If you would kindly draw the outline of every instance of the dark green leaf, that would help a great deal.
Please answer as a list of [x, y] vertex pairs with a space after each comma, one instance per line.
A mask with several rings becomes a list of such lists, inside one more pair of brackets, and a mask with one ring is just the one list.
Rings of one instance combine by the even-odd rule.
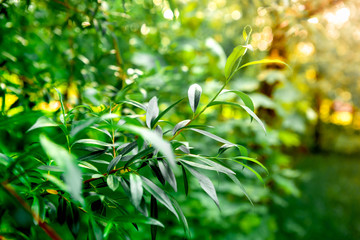
[[[150, 216], [153, 218], [157, 219], [158, 217], [158, 211], [157, 202], [156, 198], [152, 195], [151, 197], [150, 206]], [[156, 225], [152, 225], [151, 228], [151, 234], [152, 240], [156, 240], [157, 231], [157, 227]]]

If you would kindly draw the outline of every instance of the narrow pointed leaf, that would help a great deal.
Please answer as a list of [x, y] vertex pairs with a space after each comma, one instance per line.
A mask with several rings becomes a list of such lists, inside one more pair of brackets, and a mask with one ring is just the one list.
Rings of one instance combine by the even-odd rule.
[[140, 176], [132, 173], [131, 175], [130, 173], [130, 186], [131, 198], [133, 203], [136, 208], [139, 208], [143, 194], [143, 190], [142, 183]]
[[253, 206], [254, 206], [254, 205], [251, 199], [243, 185], [241, 183], [236, 176], [232, 175], [226, 175], [239, 186], [242, 192], [250, 202]]
[[181, 163], [182, 170], [182, 174], [183, 178], [184, 188], [186, 196], [188, 195], [188, 183], [187, 174], [185, 169], [183, 165]]
[[243, 108], [247, 113], [257, 121], [264, 131], [266, 134], [266, 129], [264, 125], [260, 119], [258, 117], [251, 109], [246, 106], [235, 103], [230, 102], [218, 101], [213, 101], [209, 106], [221, 105], [222, 104], [227, 105], [231, 105], [237, 107]]
[[190, 128], [190, 130], [194, 131], [211, 138], [219, 142], [231, 145], [236, 145], [222, 138], [211, 133], [204, 130], [197, 129], [193, 128]]
[[121, 155], [119, 155], [117, 156], [111, 160], [107, 168], [107, 173], [109, 173], [112, 169], [116, 168], [115, 167], [122, 158], [123, 156]]
[[175, 126], [172, 131], [172, 135], [175, 135], [177, 131], [178, 131], [182, 128], [186, 126], [190, 121], [189, 119], [185, 120], [184, 120], [175, 125]]
[[198, 181], [201, 187], [209, 196], [215, 203], [220, 210], [220, 208], [219, 203], [214, 185], [213, 184], [210, 179], [206, 176], [197, 171], [188, 165], [187, 164], [183, 164], [183, 165]]
[[228, 79], [232, 73], [235, 65], [238, 59], [245, 55], [247, 48], [243, 46], [240, 45], [240, 46], [235, 47], [232, 52], [229, 56], [226, 62], [225, 69], [225, 78]]
[[149, 102], [146, 113], [146, 123], [149, 128], [151, 128], [152, 124], [152, 122], [157, 118], [159, 114], [158, 101], [157, 97], [155, 95]]
[[200, 85], [196, 84], [193, 84], [189, 87], [188, 92], [188, 97], [190, 106], [193, 112], [195, 113], [199, 103], [202, 92], [202, 89]]
[[158, 162], [159, 168], [161, 172], [161, 173], [164, 178], [170, 185], [174, 190], [176, 193], [177, 191], [177, 185], [175, 176], [173, 172], [167, 163], [160, 160]]
[[175, 156], [172, 149], [170, 144], [157, 135], [155, 132], [148, 129], [131, 125], [123, 124], [125, 125], [117, 126], [118, 129], [126, 130], [134, 133], [139, 135], [145, 140], [149, 142], [154, 148], [159, 150], [166, 158], [171, 166], [175, 168], [176, 167], [176, 163]]
[[175, 102], [175, 103], [171, 105], [163, 111], [153, 120], [151, 128], [167, 113], [169, 111], [179, 103], [185, 99], [186, 98], [183, 98], [179, 100]]
[[222, 94], [229, 93], [234, 93], [236, 94], [241, 98], [245, 105], [253, 111], [255, 110], [253, 102], [250, 97], [246, 94], [240, 91], [232, 90], [224, 90], [220, 93]]
[[286, 66], [290, 69], [292, 68], [286, 63], [280, 60], [276, 59], [263, 59], [261, 60], [249, 62], [245, 64], [244, 64], [237, 69], [238, 70], [245, 67], [253, 65], [263, 64], [276, 63], [282, 64]]
[[65, 149], [49, 140], [46, 136], [42, 135], [40, 137], [40, 142], [42, 147], [49, 157], [53, 159], [56, 163], [64, 172], [64, 180], [66, 184], [66, 189], [71, 195], [71, 196], [82, 204], [85, 203], [81, 195], [82, 183], [82, 175], [80, 170], [76, 163], [76, 159], [70, 154]]
[[252, 158], [246, 157], [240, 156], [242, 157], [235, 157], [238, 159], [242, 159], [253, 162], [257, 164], [264, 169], [267, 173], [269, 175], [268, 169], [261, 163], [257, 160]]
[[154, 218], [137, 215], [125, 215], [123, 216], [118, 216], [114, 218], [115, 221], [122, 222], [142, 223], [144, 224], [153, 225], [159, 226], [164, 228], [164, 225], [159, 221], [155, 219]]
[[143, 182], [143, 187], [152, 195], [161, 203], [167, 208], [179, 219], [179, 217], [170, 200], [166, 193], [160, 188], [148, 179], [142, 176], [141, 177], [141, 178]]
[[44, 116], [43, 116], [39, 118], [38, 118], [36, 122], [26, 131], [29, 132], [33, 130], [38, 128], [49, 127], [58, 127], [59, 125], [51, 120]]
[[[150, 216], [155, 219], [159, 218], [158, 217], [158, 211], [157, 202], [156, 198], [152, 195], [151, 197], [150, 204]], [[156, 240], [157, 231], [157, 227], [156, 225], [152, 225], [151, 228], [151, 236], [152, 240]]]
[[185, 233], [188, 239], [191, 239], [190, 229], [189, 228], [186, 217], [185, 216], [182, 211], [181, 207], [180, 206], [174, 198], [171, 198], [171, 200], [173, 204], [173, 205], [178, 213], [180, 217], [180, 219], [183, 225]]

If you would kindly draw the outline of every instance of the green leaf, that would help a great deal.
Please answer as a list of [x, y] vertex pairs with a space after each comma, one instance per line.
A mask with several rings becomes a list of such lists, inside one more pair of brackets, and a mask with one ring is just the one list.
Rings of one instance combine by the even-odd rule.
[[173, 104], [171, 105], [163, 111], [153, 120], [151, 128], [153, 128], [156, 123], [169, 111], [179, 103], [185, 99], [186, 98], [183, 98], [177, 101]]
[[158, 162], [159, 168], [161, 172], [161, 173], [164, 178], [170, 185], [174, 190], [176, 193], [177, 191], [177, 185], [175, 176], [173, 172], [167, 163], [163, 161], [159, 160]]
[[225, 69], [225, 78], [228, 79], [230, 79], [229, 78], [233, 72], [234, 66], [236, 63], [238, 59], [245, 55], [247, 48], [243, 46], [239, 45], [240, 46], [235, 47], [231, 54], [229, 56], [226, 62]]
[[130, 189], [132, 202], [136, 208], [139, 208], [143, 194], [143, 190], [142, 183], [140, 176], [136, 174], [131, 173], [130, 176]]
[[187, 119], [188, 120], [184, 120], [176, 124], [172, 131], [172, 135], [174, 136], [177, 132], [178, 131], [182, 128], [186, 126], [191, 120]]
[[97, 119], [95, 118], [91, 118], [89, 119], [85, 119], [75, 123], [74, 125], [73, 123], [73, 127], [70, 132], [70, 136], [73, 137], [80, 132], [88, 127], [89, 127], [95, 123]]
[[66, 118], [64, 105], [62, 95], [60, 91], [56, 88], [55, 89], [57, 92], [59, 96], [59, 99], [61, 104], [62, 118], [60, 115], [60, 120], [63, 124], [64, 126], [66, 125], [65, 118]]
[[[243, 32], [243, 37], [246, 43], [246, 45], [249, 41], [252, 30], [251, 26], [248, 25], [244, 27]], [[249, 33], [247, 33], [247, 29], [249, 28]]]
[[234, 159], [230, 158], [228, 159], [232, 161], [233, 161], [243, 166], [255, 174], [258, 179], [265, 185], [264, 181], [263, 180], [263, 179], [260, 174], [255, 171], [254, 169], [243, 163]]
[[220, 94], [230, 93], [234, 93], [236, 94], [241, 98], [245, 105], [253, 111], [255, 111], [254, 105], [252, 99], [246, 94], [240, 91], [232, 90], [223, 90]]
[[167, 208], [179, 219], [179, 217], [170, 200], [167, 194], [160, 188], [148, 179], [142, 176], [141, 175], [141, 180], [142, 178], [144, 188], [152, 195], [161, 203]]
[[[158, 211], [157, 202], [156, 198], [152, 195], [151, 197], [150, 204], [150, 216], [156, 219], [157, 217], [158, 219]], [[156, 240], [157, 230], [157, 226], [153, 225], [151, 227], [151, 236], [152, 240]]]
[[257, 160], [252, 158], [242, 156], [240, 157], [236, 157], [236, 159], [242, 159], [253, 162], [257, 164], [264, 169], [267, 173], [269, 175], [268, 169], [261, 163]]
[[96, 145], [108, 147], [118, 146], [118, 144], [113, 144], [104, 142], [94, 139], [81, 139], [76, 141], [70, 146], [72, 146], [76, 144], [83, 144]]
[[214, 168], [215, 171], [221, 172], [227, 174], [231, 174], [235, 175], [235, 172], [228, 168], [220, 164], [213, 161], [202, 156], [196, 155], [192, 155], [192, 154], [188, 156], [190, 156], [196, 158], [210, 166]]
[[108, 175], [107, 178], [107, 184], [112, 191], [115, 191], [119, 186], [119, 181], [117, 176], [112, 175]]
[[122, 130], [126, 130], [139, 135], [145, 140], [149, 142], [152, 146], [163, 154], [166, 158], [171, 166], [175, 168], [176, 167], [176, 163], [175, 156], [172, 149], [170, 144], [155, 133], [155, 132], [148, 129], [131, 125], [123, 124], [125, 125], [117, 126], [117, 128]]
[[231, 145], [236, 145], [224, 139], [209, 132], [203, 130], [192, 128], [189, 129], [193, 131], [194, 131], [211, 138], [219, 142]]
[[188, 92], [188, 97], [190, 106], [194, 114], [196, 112], [200, 99], [202, 93], [202, 89], [200, 85], [196, 84], [193, 84], [189, 87]]
[[115, 221], [122, 222], [142, 223], [144, 224], [153, 225], [161, 227], [165, 228], [164, 227], [164, 225], [156, 219], [139, 215], [126, 215], [122, 216], [118, 216], [114, 218]]
[[76, 159], [65, 149], [49, 140], [46, 136], [42, 135], [40, 137], [40, 142], [42, 147], [49, 157], [54, 160], [59, 167], [61, 167], [64, 172], [64, 180], [66, 184], [66, 191], [70, 193], [72, 197], [78, 201], [82, 204], [84, 204], [84, 201], [81, 195], [82, 185], [82, 175], [80, 170], [76, 163]]
[[188, 165], [187, 164], [183, 164], [184, 167], [198, 180], [201, 187], [209, 196], [215, 203], [220, 210], [220, 208], [219, 203], [214, 185], [213, 184], [210, 179], [206, 176], [197, 171]]
[[134, 106], [141, 109], [146, 111], [147, 107], [142, 104], [138, 102], [131, 100], [121, 100], [123, 101], [119, 101], [119, 103], [126, 103]]
[[261, 60], [249, 62], [245, 64], [244, 64], [237, 69], [236, 70], [236, 71], [240, 69], [248, 66], [260, 64], [277, 63], [282, 64], [286, 66], [290, 69], [292, 68], [289, 65], [282, 61], [277, 59], [263, 59]]
[[232, 181], [239, 186], [242, 192], [250, 202], [253, 206], [254, 206], [254, 205], [251, 199], [243, 185], [241, 183], [235, 175], [227, 175]]
[[121, 155], [119, 155], [117, 156], [111, 160], [107, 168], [107, 173], [108, 173], [116, 166], [123, 156]]
[[178, 213], [180, 217], [180, 219], [183, 225], [185, 233], [188, 239], [191, 239], [190, 229], [189, 228], [186, 217], [185, 216], [182, 211], [180, 206], [177, 202], [172, 196], [171, 198], [171, 202], [172, 200], [173, 205]]
[[235, 103], [229, 102], [219, 101], [215, 101], [208, 105], [211, 106], [220, 105], [222, 104], [227, 105], [231, 105], [237, 107], [243, 108], [248, 114], [256, 120], [263, 129], [266, 134], [266, 129], [263, 123], [262, 122], [252, 110], [246, 106]]
[[26, 131], [29, 132], [33, 130], [38, 128], [49, 127], [58, 127], [59, 125], [51, 120], [44, 116], [43, 116], [39, 118], [38, 118], [36, 122]]
[[188, 183], [187, 174], [185, 169], [183, 165], [181, 163], [182, 170], [182, 174], [183, 178], [184, 188], [186, 196], [188, 195]]
[[146, 123], [149, 128], [151, 128], [153, 124], [152, 123], [158, 116], [159, 115], [158, 100], [156, 96], [154, 96], [149, 102], [148, 107], [147, 105], [146, 118]]

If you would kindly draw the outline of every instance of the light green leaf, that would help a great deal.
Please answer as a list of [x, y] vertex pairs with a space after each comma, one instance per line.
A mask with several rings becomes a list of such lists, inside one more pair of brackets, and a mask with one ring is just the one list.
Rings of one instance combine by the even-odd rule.
[[152, 182], [148, 179], [142, 176], [141, 177], [141, 178], [143, 182], [143, 187], [152, 195], [161, 203], [166, 207], [179, 219], [179, 217], [170, 200], [168, 196], [162, 189], [157, 186]]
[[196, 84], [193, 84], [189, 87], [188, 92], [188, 97], [190, 106], [194, 114], [196, 112], [200, 99], [202, 93], [202, 89], [200, 85]]
[[141, 179], [139, 175], [131, 173], [130, 176], [130, 186], [131, 198], [133, 203], [136, 208], [139, 208], [143, 194], [142, 180]]
[[261, 60], [249, 62], [245, 64], [244, 64], [237, 69], [235, 70], [237, 71], [242, 68], [253, 65], [261, 64], [276, 63], [284, 64], [286, 66], [290, 69], [292, 68], [289, 65], [282, 61], [277, 59], [263, 59]]
[[172, 131], [172, 135], [175, 135], [177, 131], [178, 131], [182, 128], [186, 126], [191, 120], [187, 119], [188, 120], [184, 120], [176, 124]]
[[177, 185], [175, 176], [173, 172], [167, 163], [163, 161], [159, 160], [158, 163], [160, 171], [165, 180], [167, 181], [174, 190], [176, 193], [177, 191]]
[[245, 55], [247, 48], [243, 46], [240, 45], [240, 46], [235, 47], [231, 54], [229, 56], [226, 62], [225, 69], [225, 78], [228, 79], [231, 75], [233, 71], [234, 67], [237, 62], [238, 59]]
[[248, 114], [256, 120], [263, 129], [266, 134], [266, 129], [264, 125], [260, 119], [258, 117], [251, 109], [246, 106], [235, 103], [229, 102], [219, 101], [215, 101], [208, 105], [210, 106], [221, 105], [221, 104], [230, 105], [237, 107], [243, 108]]
[[183, 98], [177, 101], [173, 104], [171, 105], [163, 111], [153, 120], [151, 128], [153, 128], [154, 125], [169, 111], [179, 103], [185, 99], [186, 98]]
[[81, 195], [82, 183], [82, 175], [80, 170], [76, 163], [76, 159], [65, 149], [49, 140], [45, 135], [40, 135], [40, 141], [41, 145], [44, 150], [51, 159], [55, 160], [56, 164], [64, 171], [64, 179], [66, 186], [66, 191], [70, 193], [72, 197], [78, 201], [83, 205], [84, 201]]
[[146, 123], [149, 128], [151, 128], [152, 124], [152, 123], [158, 116], [159, 115], [158, 100], [156, 96], [154, 96], [149, 102], [146, 113]]
[[164, 228], [164, 225], [159, 221], [153, 218], [143, 216], [139, 215], [125, 215], [123, 216], [118, 216], [114, 218], [115, 221], [122, 222], [140, 223], [151, 225], [154, 225], [159, 226]]
[[109, 187], [112, 191], [115, 191], [119, 186], [119, 181], [117, 176], [112, 175], [108, 175], [107, 178], [107, 183]]
[[214, 185], [213, 184], [210, 179], [206, 176], [197, 171], [188, 165], [187, 164], [183, 164], [184, 167], [198, 180], [201, 187], [209, 196], [215, 203], [220, 210], [220, 208], [219, 203]]
[[153, 131], [145, 128], [139, 127], [132, 125], [125, 124], [120, 126], [116, 126], [117, 128], [121, 130], [125, 130], [139, 135], [145, 140], [149, 142], [152, 146], [164, 155], [168, 161], [171, 166], [175, 168], [176, 167], [176, 163], [175, 156], [172, 149], [170, 143], [164, 140]]
[[29, 132], [33, 130], [38, 128], [49, 127], [58, 127], [59, 125], [53, 121], [48, 118], [44, 116], [43, 116], [39, 118], [38, 118], [36, 122], [26, 131]]
[[253, 111], [255, 110], [253, 102], [251, 98], [246, 94], [240, 91], [232, 90], [224, 90], [220, 93], [222, 94], [229, 93], [234, 93], [236, 94], [241, 98], [245, 105]]
[[203, 130], [192, 128], [189, 129], [196, 132], [197, 132], [213, 139], [219, 142], [235, 146], [236, 145], [224, 139], [209, 132]]
[[72, 146], [76, 144], [81, 144], [79, 143], [83, 144], [98, 145], [100, 146], [111, 147], [119, 145], [120, 144], [113, 144], [104, 142], [94, 139], [82, 139], [75, 141], [72, 145]]

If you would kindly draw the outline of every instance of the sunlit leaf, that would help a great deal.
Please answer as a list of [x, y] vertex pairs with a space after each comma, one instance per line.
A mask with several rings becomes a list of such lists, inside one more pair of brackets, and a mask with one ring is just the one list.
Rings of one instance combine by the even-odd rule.
[[51, 120], [44, 116], [40, 117], [27, 131], [28, 132], [38, 128], [49, 127], [58, 127], [59, 125]]
[[230, 102], [218, 101], [214, 101], [208, 106], [223, 105], [221, 104], [228, 105], [229, 105], [242, 108], [252, 117], [256, 120], [263, 129], [266, 134], [266, 129], [264, 125], [260, 119], [258, 117], [251, 109], [246, 106], [235, 103]]
[[83, 204], [84, 203], [83, 199], [81, 195], [82, 181], [82, 175], [80, 170], [76, 163], [76, 159], [72, 155], [68, 153], [68, 151], [49, 140], [48, 138], [41, 134], [40, 138], [40, 142], [43, 148], [47, 155], [55, 161], [57, 165], [63, 169], [64, 173], [64, 180], [66, 184], [66, 189], [72, 196], [76, 200]]
[[158, 116], [159, 115], [158, 100], [156, 96], [154, 96], [149, 102], [146, 113], [146, 123], [149, 128], [151, 128], [152, 124], [152, 123]]
[[140, 205], [143, 193], [142, 181], [139, 175], [131, 173], [130, 176], [130, 186], [131, 198], [134, 205], [137, 209]]
[[174, 190], [176, 193], [177, 191], [177, 185], [175, 176], [173, 172], [167, 163], [160, 160], [158, 162], [159, 168], [161, 172], [161, 173], [164, 178], [170, 185]]
[[290, 69], [292, 68], [286, 63], [280, 60], [276, 59], [263, 59], [261, 60], [249, 62], [240, 66], [237, 70], [238, 70], [245, 67], [253, 65], [263, 64], [276, 63], [282, 64], [286, 66]]
[[240, 46], [235, 47], [232, 52], [229, 56], [226, 62], [225, 69], [225, 78], [228, 79], [231, 75], [233, 71], [234, 67], [237, 62], [238, 59], [245, 55], [247, 48], [245, 47], [240, 45]]
[[186, 126], [190, 121], [189, 118], [188, 120], [184, 120], [176, 124], [172, 131], [172, 135], [175, 135], [177, 132], [178, 131], [182, 128]]
[[188, 92], [188, 97], [190, 106], [194, 114], [196, 112], [200, 99], [202, 93], [202, 89], [200, 85], [196, 84], [193, 84], [189, 87]]
[[112, 175], [108, 175], [107, 178], [107, 184], [111, 190], [115, 191], [119, 186], [119, 181], [117, 176]]

